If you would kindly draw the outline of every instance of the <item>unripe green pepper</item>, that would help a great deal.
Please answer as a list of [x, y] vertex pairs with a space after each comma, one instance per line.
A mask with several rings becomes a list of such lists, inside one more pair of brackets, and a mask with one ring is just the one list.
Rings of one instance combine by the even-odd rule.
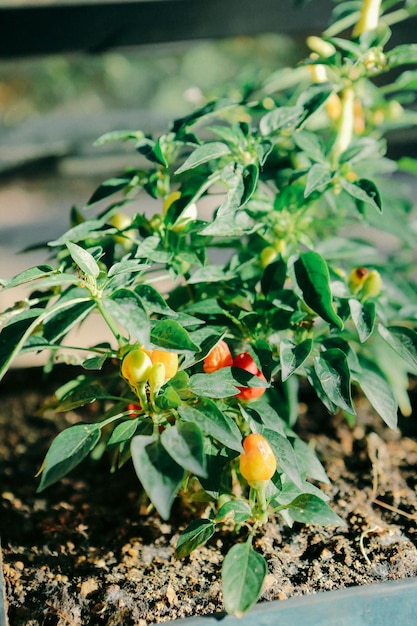
[[148, 378], [149, 388], [150, 386], [151, 398], [157, 393], [164, 383], [166, 378], [166, 369], [164, 363], [160, 362], [155, 362], [151, 367], [149, 371]]
[[149, 356], [141, 349], [137, 348], [128, 352], [124, 359], [123, 359], [121, 371], [123, 376], [129, 383], [132, 387], [136, 387], [140, 383], [145, 382], [148, 378], [150, 370], [152, 366], [152, 362]]

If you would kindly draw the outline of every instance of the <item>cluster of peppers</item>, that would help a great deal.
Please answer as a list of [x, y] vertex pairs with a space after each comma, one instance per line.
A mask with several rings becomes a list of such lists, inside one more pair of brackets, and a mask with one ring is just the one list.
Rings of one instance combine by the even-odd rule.
[[[177, 373], [179, 364], [178, 354], [162, 350], [149, 350], [139, 347], [128, 351], [122, 362], [121, 373], [139, 400], [141, 404], [129, 403], [128, 408], [132, 413], [153, 404], [155, 397], [163, 385]], [[274, 474], [276, 469], [276, 460], [273, 452], [267, 440], [260, 434], [252, 433], [245, 437], [243, 444], [244, 451], [240, 456], [240, 472], [243, 478], [247, 481], [256, 500], [262, 521], [266, 521], [266, 510], [265, 489], [268, 482]], [[266, 382], [266, 379], [249, 353], [244, 351], [233, 358], [227, 343], [221, 339], [206, 357], [203, 363], [204, 371], [209, 374], [228, 366], [239, 367]], [[249, 401], [259, 399], [265, 391], [265, 387], [238, 387], [236, 398], [240, 401]]]

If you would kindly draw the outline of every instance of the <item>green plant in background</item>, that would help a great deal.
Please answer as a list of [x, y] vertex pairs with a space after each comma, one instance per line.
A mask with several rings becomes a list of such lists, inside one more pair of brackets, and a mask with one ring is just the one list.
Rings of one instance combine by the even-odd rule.
[[[56, 392], [56, 411], [77, 410], [97, 401], [100, 407], [96, 421], [78, 423], [56, 436], [42, 466], [39, 490], [47, 488], [93, 452], [108, 451], [113, 470], [130, 460], [148, 497], [163, 519], [168, 519], [174, 499], [204, 503], [204, 517], [199, 516], [181, 533], [175, 552], [182, 559], [209, 539], [219, 527], [248, 530], [225, 557], [222, 572], [225, 609], [240, 616], [258, 600], [267, 569], [266, 559], [253, 548], [253, 538], [272, 515], [280, 513], [287, 523], [342, 524], [318, 484], [329, 482], [321, 463], [293, 429], [297, 418], [299, 380], [307, 382], [329, 412], [343, 411], [351, 421], [355, 417], [354, 390], [360, 389], [388, 426], [396, 427], [398, 407], [409, 415], [408, 375], [417, 369], [417, 294], [411, 270], [415, 243], [415, 217], [405, 194], [386, 177], [402, 167], [416, 171], [416, 162], [409, 158], [396, 163], [386, 157], [385, 132], [391, 128], [416, 123], [416, 114], [404, 107], [416, 87], [417, 45], [402, 45], [389, 49], [390, 23], [417, 8], [409, 3], [382, 16], [379, 0], [364, 1], [360, 12], [351, 2], [337, 4], [336, 19], [322, 38], [309, 37], [310, 56], [295, 69], [278, 71], [261, 84], [247, 87], [245, 100], [217, 99], [170, 125], [166, 133], [155, 138], [140, 131], [114, 131], [96, 142], [127, 141], [150, 162], [147, 169], [134, 168], [102, 183], [82, 210], [71, 210], [72, 228], [48, 245], [54, 264], [34, 267], [2, 283], [4, 290], [26, 283], [32, 290], [27, 299], [2, 314], [0, 361], [2, 375], [19, 352], [49, 350], [49, 368], [62, 359], [83, 369]], [[93, 315], [102, 317], [111, 337], [94, 346], [68, 345], [67, 334]], [[395, 253], [385, 253], [367, 238], [367, 226], [396, 234], [400, 244]], [[150, 196], [156, 209], [151, 216], [143, 208]], [[352, 39], [340, 38], [339, 33], [353, 25]]]

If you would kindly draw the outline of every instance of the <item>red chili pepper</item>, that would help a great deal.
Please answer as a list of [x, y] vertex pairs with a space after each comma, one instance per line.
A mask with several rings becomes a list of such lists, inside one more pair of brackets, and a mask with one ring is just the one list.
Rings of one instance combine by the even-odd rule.
[[224, 367], [231, 366], [233, 363], [233, 358], [231, 354], [230, 350], [227, 344], [224, 340], [220, 340], [205, 358], [203, 364], [203, 368], [206, 373], [212, 373]]
[[[233, 361], [233, 366], [238, 367], [256, 376], [266, 382], [266, 378], [257, 366], [255, 362], [249, 353], [245, 352], [236, 356]], [[240, 400], [244, 400], [246, 401], [258, 399], [262, 396], [266, 389], [265, 387], [238, 387], [239, 393], [235, 396]]]

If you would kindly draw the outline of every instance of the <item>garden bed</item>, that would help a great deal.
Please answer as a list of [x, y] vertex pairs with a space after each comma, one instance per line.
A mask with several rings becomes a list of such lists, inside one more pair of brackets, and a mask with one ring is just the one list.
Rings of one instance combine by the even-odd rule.
[[[109, 474], [107, 458], [87, 461], [60, 482], [40, 494], [36, 494], [37, 480], [34, 476], [52, 439], [59, 430], [81, 419], [72, 412], [55, 417], [39, 410], [49, 392], [39, 370], [12, 371], [2, 384], [0, 410], [0, 460], [2, 480], [0, 527], [8, 613], [11, 626], [31, 625], [147, 625], [195, 615], [206, 615], [223, 611], [220, 578], [222, 559], [234, 538], [225, 531], [181, 562], [174, 559], [174, 548], [179, 533], [196, 513], [187, 511], [179, 499], [167, 524], [149, 509], [132, 467], [128, 463], [119, 473]], [[323, 591], [417, 576], [416, 484], [417, 444], [417, 423], [411, 418], [401, 420], [398, 432], [385, 428], [380, 418], [370, 411], [366, 402], [359, 401], [357, 424], [351, 428], [342, 416], [328, 416], [318, 405], [305, 398], [298, 425], [300, 435], [315, 445], [331, 480], [331, 486], [324, 486], [335, 510], [346, 522], [346, 527], [326, 528], [296, 524], [291, 530], [277, 517], [268, 522], [265, 533], [257, 537], [254, 546], [267, 558], [269, 570], [261, 602], [313, 594]]]

